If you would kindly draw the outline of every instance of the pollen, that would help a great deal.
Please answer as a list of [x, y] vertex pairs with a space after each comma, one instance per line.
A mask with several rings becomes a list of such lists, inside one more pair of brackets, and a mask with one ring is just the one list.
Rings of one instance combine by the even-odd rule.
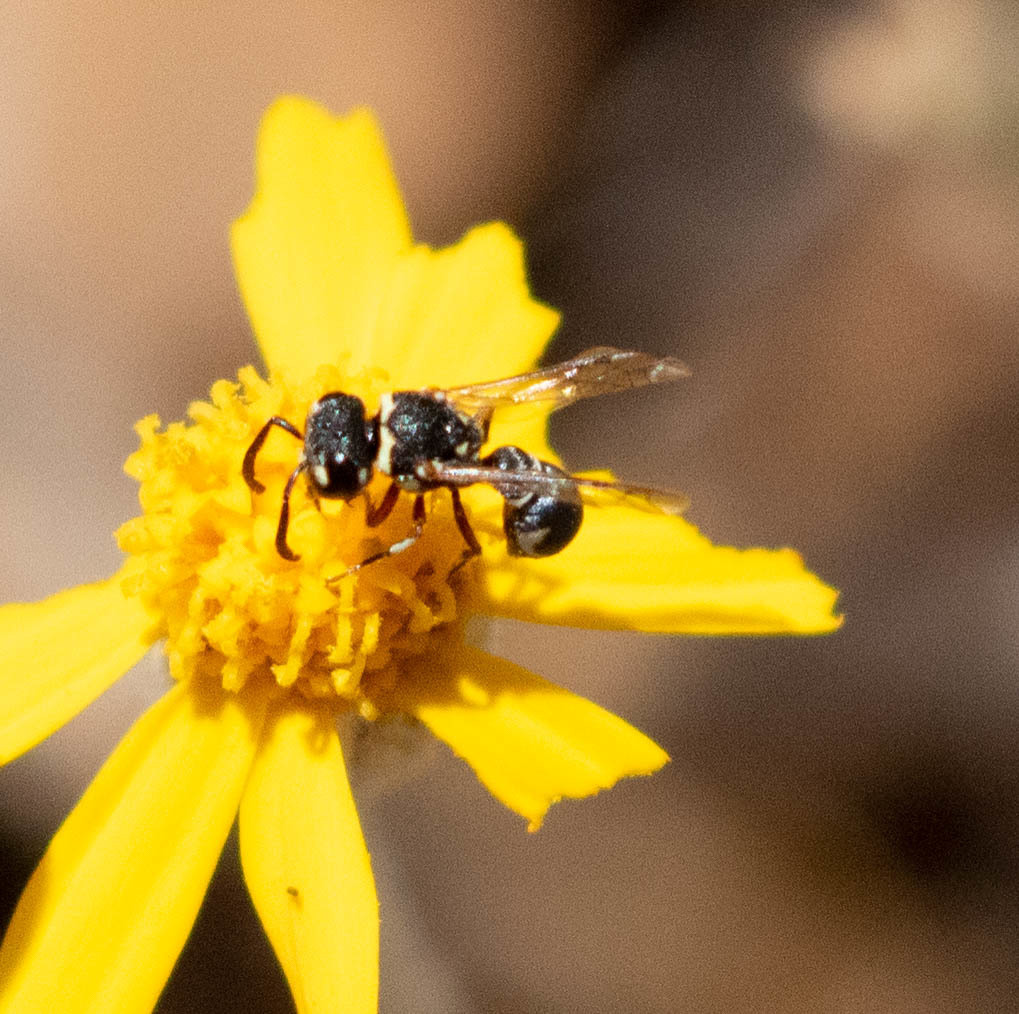
[[[260, 427], [274, 414], [302, 428], [309, 406], [326, 392], [346, 390], [374, 405], [383, 386], [381, 377], [346, 378], [336, 367], [321, 367], [309, 383], [265, 382], [251, 366], [240, 370], [238, 382], [218, 381], [208, 400], [190, 404], [187, 421], [162, 426], [154, 414], [136, 424], [141, 446], [126, 462], [125, 471], [138, 481], [142, 514], [122, 526], [116, 535], [122, 550], [138, 561], [125, 580], [125, 592], [139, 597], [161, 621], [171, 675], [178, 680], [218, 680], [226, 691], [237, 691], [251, 680], [269, 680], [312, 698], [331, 698], [369, 718], [377, 717], [370, 692], [393, 685], [404, 659], [424, 651], [434, 630], [458, 622], [458, 600], [471, 580], [472, 566], [456, 569], [464, 549], [447, 496], [430, 493], [429, 515], [421, 539], [404, 551], [349, 572], [369, 557], [404, 540], [413, 529], [410, 496], [402, 496], [389, 518], [375, 529], [366, 526], [366, 498], [314, 501], [302, 479], [293, 490], [288, 539], [300, 559], [288, 562], [274, 546], [283, 488], [301, 455], [301, 442], [289, 433], [274, 429], [258, 458], [258, 477], [267, 489], [253, 494], [242, 477], [243, 456]], [[385, 492], [388, 477], [377, 475], [365, 492], [376, 504]]]

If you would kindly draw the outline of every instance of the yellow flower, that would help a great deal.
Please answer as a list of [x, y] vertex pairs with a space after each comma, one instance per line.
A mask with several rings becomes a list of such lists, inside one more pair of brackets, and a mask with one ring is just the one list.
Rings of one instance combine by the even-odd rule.
[[[152, 1009], [193, 923], [219, 853], [238, 811], [242, 865], [253, 900], [301, 1011], [375, 1011], [377, 995], [378, 913], [369, 862], [349, 789], [335, 719], [346, 711], [370, 720], [401, 714], [420, 721], [471, 765], [488, 790], [536, 829], [555, 800], [589, 795], [625, 776], [654, 772], [668, 759], [656, 744], [614, 715], [464, 641], [464, 623], [474, 613], [603, 628], [696, 633], [822, 632], [836, 628], [835, 593], [806, 571], [795, 552], [715, 548], [683, 520], [615, 506], [589, 512], [573, 545], [542, 561], [510, 557], [500, 530], [501, 500], [488, 488], [465, 489], [464, 501], [484, 554], [451, 576], [463, 546], [446, 492], [433, 494], [423, 537], [410, 549], [349, 575], [346, 569], [407, 535], [412, 521], [404, 501], [379, 528], [367, 528], [363, 501], [315, 503], [297, 486], [289, 537], [301, 560], [283, 560], [273, 544], [283, 484], [301, 452], [298, 441], [274, 429], [257, 462], [265, 493], [253, 495], [240, 474], [242, 458], [259, 427], [274, 414], [302, 423], [309, 404], [328, 390], [353, 391], [371, 405], [383, 391], [456, 385], [531, 369], [557, 324], [557, 314], [529, 298], [519, 242], [502, 224], [482, 226], [445, 251], [415, 246], [376, 126], [365, 112], [337, 121], [309, 101], [279, 100], [266, 115], [258, 143], [257, 197], [232, 234], [238, 280], [270, 375], [266, 382], [249, 366], [164, 430], [153, 416], [138, 424], [141, 446], [125, 467], [140, 483], [142, 514], [117, 533], [128, 559], [117, 576], [36, 602], [0, 608], [0, 760], [16, 757], [70, 719], [163, 639], [173, 688], [135, 724], [58, 832], [23, 895], [0, 951], [0, 1011], [136, 1011]], [[492, 442], [518, 444], [553, 462], [542, 417], [494, 423]]]

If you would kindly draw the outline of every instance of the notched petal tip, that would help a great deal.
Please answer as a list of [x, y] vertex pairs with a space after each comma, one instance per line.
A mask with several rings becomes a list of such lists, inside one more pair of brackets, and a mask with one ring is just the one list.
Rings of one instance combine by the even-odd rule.
[[610, 787], [622, 778], [653, 773], [668, 761], [668, 756], [655, 742], [620, 718], [593, 703], [514, 664], [463, 645], [441, 658], [424, 659], [397, 687], [389, 704], [416, 716], [474, 770], [480, 780], [496, 798], [528, 821], [529, 830], [538, 830], [550, 806], [561, 798], [583, 798]]
[[588, 791], [566, 795], [558, 795], [545, 798], [531, 812], [519, 814], [528, 821], [526, 829], [529, 833], [535, 833], [543, 827], [545, 819], [550, 809], [565, 798], [574, 799], [589, 798], [613, 787], [624, 778], [647, 776], [658, 773], [672, 758], [653, 741], [617, 716], [606, 713], [631, 731], [648, 742], [641, 745], [637, 739], [630, 744], [631, 748], [637, 746], [644, 759], [639, 764], [634, 757], [625, 769], [618, 769], [615, 775], [603, 784], [593, 785]]
[[350, 374], [382, 368], [397, 388], [476, 382], [529, 369], [558, 325], [558, 313], [530, 297], [521, 240], [504, 223], [490, 223], [470, 230], [460, 242], [442, 251], [411, 246], [411, 234], [377, 121], [366, 109], [336, 119], [317, 103], [288, 95], [272, 104], [260, 127], [256, 164], [257, 192], [247, 211], [233, 225], [231, 241], [239, 287], [270, 371], [296, 379], [311, 376], [319, 364], [343, 360]]
[[822, 634], [839, 629], [843, 616], [834, 612], [839, 593], [808, 570], [795, 550], [715, 546], [685, 519], [614, 505], [586, 512], [583, 527], [574, 542], [559, 555], [541, 560], [510, 559], [495, 545], [485, 570], [483, 595], [476, 604], [479, 611], [535, 622], [605, 629], [628, 629], [654, 633], [723, 634]]
[[320, 364], [338, 362], [343, 351], [371, 347], [373, 325], [397, 255], [411, 246], [410, 227], [378, 125], [370, 114], [362, 109], [347, 117], [334, 118], [322, 107], [306, 98], [284, 97], [271, 106], [260, 126], [256, 158], [256, 193], [247, 211], [235, 222], [230, 237], [237, 279], [256, 336], [271, 372], [283, 370], [295, 378], [309, 378]]
[[531, 368], [558, 325], [559, 313], [531, 297], [527, 282], [523, 243], [506, 224], [497, 221], [472, 228], [454, 245], [437, 251], [420, 245], [399, 259], [375, 326], [372, 352], [387, 369], [393, 388], [450, 387], [513, 375]]

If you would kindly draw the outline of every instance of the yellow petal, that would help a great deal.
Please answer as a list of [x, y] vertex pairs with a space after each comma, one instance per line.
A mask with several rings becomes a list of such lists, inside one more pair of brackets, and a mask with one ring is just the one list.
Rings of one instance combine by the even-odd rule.
[[498, 412], [494, 415], [489, 434], [488, 449], [509, 444], [520, 447], [541, 460], [562, 466], [558, 455], [549, 444], [547, 412], [528, 415], [528, 409], [532, 406], [526, 406], [517, 411], [512, 409]]
[[355, 1014], [377, 1011], [379, 930], [378, 906], [367, 852], [348, 783], [343, 757], [331, 716], [326, 710], [284, 704], [271, 717], [240, 808], [240, 845], [244, 873], [253, 901], [289, 982], [298, 1011]]
[[522, 243], [505, 224], [493, 223], [472, 229], [457, 245], [436, 252], [422, 245], [400, 258], [380, 312], [374, 342], [355, 351], [354, 364], [359, 367], [382, 366], [387, 372], [393, 389], [433, 386], [451, 387], [513, 375], [531, 370], [559, 322], [557, 312], [533, 300], [528, 292]]
[[151, 619], [136, 598], [125, 598], [121, 589], [123, 572], [107, 580], [70, 589], [35, 603], [15, 603], [0, 607], [0, 763], [7, 763], [52, 733], [95, 699], [140, 659], [151, 643]]
[[410, 246], [409, 226], [376, 121], [364, 110], [338, 120], [309, 100], [289, 96], [273, 103], [263, 119], [257, 146], [255, 199], [232, 229], [232, 247], [238, 284], [269, 371], [284, 369], [294, 380], [308, 377], [321, 363], [337, 363], [343, 351], [367, 345], [397, 254]]
[[478, 611], [541, 623], [611, 629], [700, 634], [824, 633], [839, 628], [842, 618], [833, 612], [838, 593], [807, 570], [795, 550], [740, 549], [714, 546], [685, 520], [626, 507], [600, 507], [586, 510], [583, 525], [575, 541], [560, 554], [540, 561], [509, 558], [501, 542], [486, 550], [486, 566], [480, 569], [483, 586], [476, 604]]
[[58, 832], [24, 892], [0, 950], [0, 1008], [5, 1014], [68, 1011], [80, 1012], [147, 1011], [153, 1007], [190, 930], [234, 816], [255, 748], [263, 709], [253, 699], [244, 706], [215, 688], [200, 696], [192, 686], [177, 685], [133, 726]]
[[667, 762], [667, 755], [650, 739], [618, 717], [592, 703], [516, 665], [462, 644], [459, 649], [423, 662], [399, 684], [395, 704], [416, 717], [466, 761], [494, 796], [529, 822], [529, 831], [538, 829], [549, 806], [563, 797], [581, 798], [611, 786], [623, 776], [650, 774]]

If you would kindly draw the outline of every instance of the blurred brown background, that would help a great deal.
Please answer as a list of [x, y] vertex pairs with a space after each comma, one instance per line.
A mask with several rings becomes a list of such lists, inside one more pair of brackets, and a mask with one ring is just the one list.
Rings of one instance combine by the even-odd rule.
[[[135, 489], [119, 470], [135, 443], [131, 423], [153, 409], [170, 418], [255, 354], [231, 276], [226, 227], [250, 199], [253, 135], [262, 109], [280, 92], [308, 93], [338, 111], [367, 103], [380, 113], [419, 238], [445, 244], [478, 220], [507, 218], [528, 240], [535, 291], [566, 314], [552, 359], [604, 342], [681, 354], [696, 370], [685, 387], [577, 407], [555, 421], [559, 445], [573, 468], [610, 464], [624, 477], [687, 489], [695, 521], [718, 542], [797, 546], [819, 573], [843, 590], [844, 631], [819, 640], [680, 640], [500, 626], [493, 647], [617, 711], [656, 737], [674, 757], [666, 773], [557, 810], [533, 837], [440, 748], [417, 750], [410, 778], [389, 779], [384, 756], [361, 766], [357, 787], [383, 911], [382, 1012], [953, 1012], [1015, 1009], [1019, 978], [1017, 699], [1019, 291], [1019, 13], [1011, 0], [885, 0], [869, 3], [380, 3], [60, 4], [45, 0], [6, 10], [0, 29], [0, 372], [4, 599], [28, 599], [111, 572], [119, 557], [109, 532], [135, 512]], [[155, 656], [69, 727], [0, 774], [1, 894], [9, 908], [53, 831], [130, 721], [165, 685]], [[291, 1004], [243, 891], [232, 842], [159, 1011], [287, 1011]]]

